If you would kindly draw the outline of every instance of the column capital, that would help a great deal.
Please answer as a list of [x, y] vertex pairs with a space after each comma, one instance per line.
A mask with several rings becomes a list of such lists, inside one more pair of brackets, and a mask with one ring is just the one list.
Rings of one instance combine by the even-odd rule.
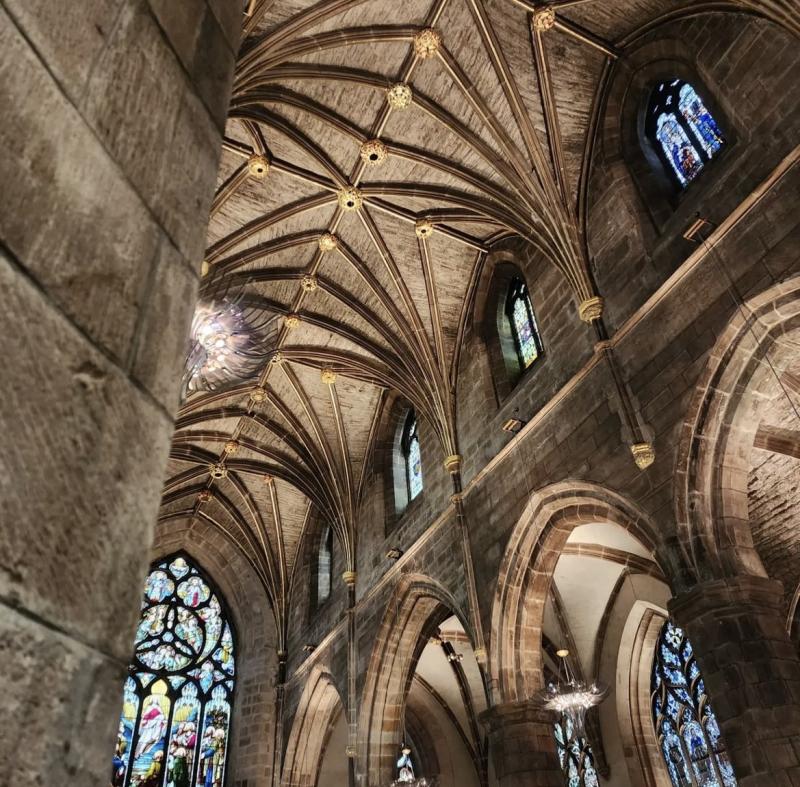
[[551, 725], [555, 723], [556, 717], [553, 711], [542, 708], [540, 704], [532, 700], [523, 700], [516, 702], [506, 703], [490, 707], [479, 716], [479, 721], [486, 726], [489, 732], [494, 732], [502, 729], [510, 725], [527, 724], [546, 724]]
[[761, 609], [775, 613], [781, 614], [783, 599], [783, 587], [779, 581], [754, 575], [742, 575], [734, 577], [711, 580], [699, 583], [689, 590], [673, 598], [668, 605], [670, 613], [678, 622], [691, 620], [708, 613], [725, 609], [740, 610], [745, 607]]
[[487, 727], [490, 749], [500, 787], [563, 787], [563, 778], [555, 746], [554, 728], [555, 714], [542, 708], [539, 704], [532, 701], [521, 701], [492, 707], [480, 716], [480, 722]]

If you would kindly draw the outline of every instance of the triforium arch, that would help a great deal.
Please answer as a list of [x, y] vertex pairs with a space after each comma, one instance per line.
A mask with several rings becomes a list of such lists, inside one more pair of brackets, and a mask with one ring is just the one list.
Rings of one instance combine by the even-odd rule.
[[260, 689], [265, 686], [271, 686], [277, 669], [277, 631], [266, 594], [258, 590], [261, 586], [254, 570], [238, 545], [211, 522], [203, 519], [192, 520], [180, 513], [162, 516], [156, 528], [155, 538], [151, 553], [152, 563], [178, 552], [184, 553], [216, 587], [225, 603], [226, 611], [237, 635], [236, 689], [234, 693], [229, 757], [225, 781], [230, 784], [247, 781], [254, 783], [266, 765], [272, 771], [275, 751], [275, 704], [271, 694]]
[[359, 718], [358, 769], [366, 784], [389, 783], [393, 778], [393, 768], [402, 734], [406, 698], [419, 656], [429, 637], [443, 620], [455, 614], [461, 621], [470, 639], [474, 642], [467, 620], [454, 596], [441, 584], [423, 574], [409, 573], [401, 577], [387, 605], [382, 624], [376, 637], [368, 665]]
[[570, 481], [553, 484], [534, 493], [513, 530], [502, 561], [493, 605], [490, 654], [490, 674], [495, 704], [529, 700], [543, 684], [542, 633], [545, 604], [556, 565], [571, 531], [581, 524], [609, 523], [621, 526], [655, 554], [659, 544], [654, 525], [646, 515], [617, 493], [591, 483]]
[[763, 407], [786, 390], [781, 377], [797, 354], [796, 336], [800, 335], [800, 278], [796, 277], [770, 288], [742, 305], [717, 340], [695, 390], [680, 436], [675, 479], [675, 513], [680, 543], [697, 580], [718, 579], [740, 575], [766, 576], [766, 572], [753, 544], [748, 511], [748, 468], [751, 450], [759, 434], [760, 416]]
[[324, 753], [334, 725], [345, 708], [330, 672], [323, 665], [315, 664], [310, 670], [293, 720], [286, 747], [280, 784], [284, 787], [314, 787], [317, 783]]

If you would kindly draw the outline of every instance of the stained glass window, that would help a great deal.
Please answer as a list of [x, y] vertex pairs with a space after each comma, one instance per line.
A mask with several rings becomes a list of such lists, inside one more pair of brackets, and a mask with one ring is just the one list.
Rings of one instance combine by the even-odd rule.
[[321, 537], [317, 557], [317, 572], [316, 601], [317, 605], [322, 604], [330, 597], [331, 589], [332, 562], [333, 544], [333, 529], [329, 526], [327, 526]]
[[530, 296], [525, 282], [519, 276], [511, 280], [506, 302], [506, 315], [510, 323], [513, 340], [521, 370], [529, 368], [537, 359], [540, 355], [542, 350], [541, 343], [533, 312]]
[[717, 123], [692, 85], [682, 80], [677, 79], [659, 84], [654, 90], [649, 104], [645, 130], [667, 170], [680, 187], [684, 188], [695, 179], [705, 165], [724, 146], [724, 138]]
[[683, 631], [667, 620], [662, 629], [655, 653], [651, 685], [652, 709], [656, 733], [671, 780], [675, 787], [736, 787], [737, 783], [730, 760], [725, 749], [717, 721], [706, 693], [704, 683], [690, 644]]
[[599, 782], [590, 745], [584, 737], [575, 735], [571, 721], [564, 717], [554, 725], [554, 731], [557, 752], [562, 770], [566, 778], [567, 787], [599, 787]]
[[421, 453], [416, 413], [412, 408], [407, 415], [402, 435], [401, 446], [404, 459], [408, 500], [409, 502], [418, 496], [423, 488]]
[[123, 691], [123, 705], [112, 765], [111, 787], [222, 787], [226, 763], [235, 668], [233, 633], [219, 597], [195, 566], [182, 556], [175, 556], [159, 563], [152, 569], [145, 583], [140, 620], [135, 637], [135, 653]]

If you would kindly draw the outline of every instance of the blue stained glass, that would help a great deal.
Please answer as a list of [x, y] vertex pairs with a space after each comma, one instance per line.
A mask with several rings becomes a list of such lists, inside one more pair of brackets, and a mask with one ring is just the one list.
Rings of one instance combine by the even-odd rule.
[[[671, 780], [675, 787], [687, 787], [693, 783], [700, 787], [720, 787], [720, 782], [726, 787], [736, 787], [736, 780], [725, 750], [717, 722], [705, 693], [699, 667], [684, 632], [667, 621], [663, 626], [655, 654], [651, 684], [654, 725]], [[686, 687], [691, 682], [695, 683], [690, 695]]]
[[673, 113], [662, 113], [656, 121], [657, 129], [656, 134], [665, 155], [681, 185], [685, 186], [697, 176], [703, 167], [703, 162], [697, 150], [678, 121]]
[[506, 313], [510, 321], [512, 334], [520, 365], [523, 370], [528, 368], [536, 361], [540, 354], [541, 348], [530, 299], [525, 283], [519, 278], [514, 278], [509, 288], [506, 305]]
[[583, 737], [575, 736], [571, 721], [567, 718], [563, 718], [554, 724], [554, 734], [559, 761], [569, 787], [598, 787], [598, 779], [594, 764], [594, 756], [587, 740]]
[[685, 83], [680, 89], [679, 100], [679, 109], [710, 159], [721, 147], [723, 143], [722, 134], [716, 122], [692, 86]]
[[422, 478], [421, 455], [420, 446], [418, 437], [414, 436], [409, 446], [409, 455], [408, 459], [409, 465], [409, 486], [411, 499], [414, 499], [421, 492], [423, 487]]
[[[202, 787], [222, 787], [235, 663], [233, 635], [217, 596], [194, 565], [181, 556], [155, 566], [145, 582], [140, 620], [135, 639], [134, 666], [140, 670], [125, 682], [122, 712], [112, 765], [111, 787], [190, 787], [194, 773], [203, 775]], [[208, 767], [201, 771], [197, 764], [201, 719], [205, 738]]]
[[696, 178], [707, 162], [711, 160], [725, 144], [724, 138], [719, 126], [692, 85], [680, 80], [674, 80], [670, 83], [664, 82], [653, 92], [648, 109], [645, 131], [652, 143], [657, 146], [662, 159], [680, 186], [684, 188]]
[[414, 411], [410, 410], [407, 415], [402, 434], [401, 444], [405, 466], [408, 501], [415, 499], [423, 490], [423, 483], [421, 451], [416, 415]]

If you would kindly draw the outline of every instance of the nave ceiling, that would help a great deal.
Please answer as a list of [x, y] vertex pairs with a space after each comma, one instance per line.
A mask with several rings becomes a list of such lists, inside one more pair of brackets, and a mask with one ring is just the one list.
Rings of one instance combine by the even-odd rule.
[[[507, 236], [521, 236], [562, 271], [574, 294], [575, 320], [579, 305], [595, 296], [588, 269], [584, 229], [594, 128], [613, 61], [647, 31], [682, 16], [736, 8], [732, 3], [671, 0], [557, 0], [545, 10], [523, 0], [451, 0], [276, 2], [255, 1], [246, 23], [208, 236], [206, 285], [242, 289], [249, 304], [268, 313], [275, 348], [256, 379], [223, 391], [191, 394], [179, 413], [161, 513], [162, 521], [195, 517], [212, 521], [243, 548], [265, 585], [284, 646], [289, 600], [304, 540], [318, 516], [333, 524], [348, 569], [354, 570], [359, 506], [367, 484], [382, 408], [397, 393], [413, 405], [439, 443], [441, 458], [460, 453], [455, 403], [462, 340], [490, 244]], [[414, 95], [407, 108], [391, 107], [386, 90], [402, 82]], [[365, 163], [360, 149], [372, 139], [376, 144], [380, 164]], [[347, 210], [346, 196], [362, 203], [360, 209]], [[324, 245], [334, 235], [336, 248]]]

